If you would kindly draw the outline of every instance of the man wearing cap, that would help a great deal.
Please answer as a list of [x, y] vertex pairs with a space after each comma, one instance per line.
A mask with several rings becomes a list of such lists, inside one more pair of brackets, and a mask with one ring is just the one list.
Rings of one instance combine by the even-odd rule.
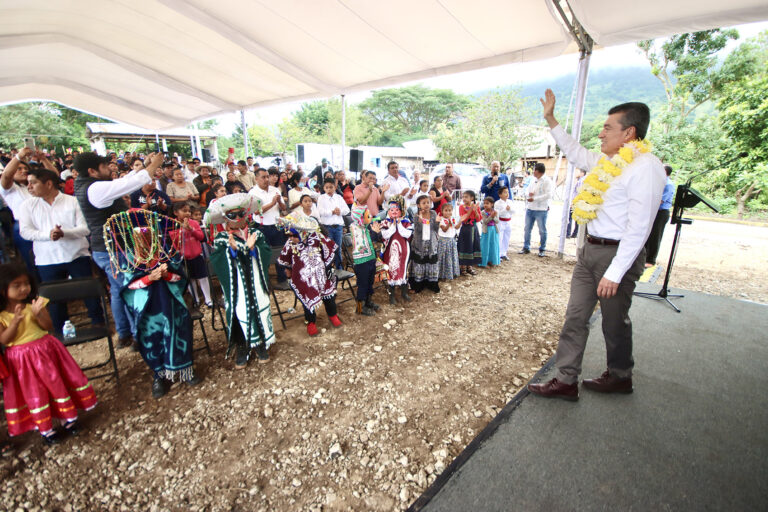
[[90, 240], [93, 260], [106, 274], [110, 283], [111, 305], [119, 340], [117, 344], [121, 347], [130, 346], [133, 342], [133, 327], [120, 292], [123, 285], [122, 279], [114, 275], [103, 236], [103, 227], [110, 216], [126, 210], [127, 206], [123, 200], [123, 196], [128, 195], [148, 184], [153, 183], [153, 173], [163, 162], [163, 153], [153, 153], [146, 159], [150, 162], [146, 169], [132, 171], [122, 178], [111, 180], [107, 159], [94, 153], [86, 151], [75, 158], [73, 166], [78, 172], [78, 177], [75, 181], [75, 194], [90, 231]]

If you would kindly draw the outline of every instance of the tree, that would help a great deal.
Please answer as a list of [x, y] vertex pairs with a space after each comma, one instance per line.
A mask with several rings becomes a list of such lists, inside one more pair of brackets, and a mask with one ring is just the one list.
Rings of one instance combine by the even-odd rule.
[[308, 136], [326, 137], [329, 129], [329, 121], [328, 100], [319, 100], [302, 104], [300, 109], [294, 114], [294, 118], [300, 128], [303, 129]]
[[103, 121], [95, 116], [71, 109], [55, 103], [43, 102], [26, 102], [0, 107], [0, 138], [0, 145], [7, 147], [19, 147], [23, 145], [23, 139], [26, 135], [35, 137], [37, 146], [46, 149], [55, 149], [62, 155], [62, 148], [77, 147], [82, 146], [88, 149], [89, 143], [85, 133], [85, 123]]
[[743, 70], [740, 79], [732, 81], [724, 86], [718, 104], [720, 122], [725, 132], [733, 142], [733, 154], [745, 155], [728, 164], [727, 169], [719, 177], [724, 186], [733, 193], [737, 203], [737, 213], [739, 218], [743, 217], [748, 201], [758, 196], [768, 185], [768, 105], [768, 31], [742, 45], [731, 54], [733, 66]]
[[373, 92], [372, 96], [359, 104], [362, 113], [366, 116], [374, 134], [376, 144], [400, 144], [404, 141], [427, 137], [435, 133], [439, 125], [455, 121], [469, 104], [469, 99], [465, 96], [446, 89], [432, 89], [419, 85], [405, 87], [379, 90]]
[[529, 149], [541, 141], [540, 131], [530, 126], [534, 118], [534, 114], [520, 95], [519, 90], [496, 90], [478, 98], [467, 108], [463, 119], [451, 124], [447, 123], [440, 128], [434, 139], [435, 144], [440, 150], [439, 158], [444, 161], [477, 162], [488, 165], [495, 159], [506, 163], [516, 162]]
[[717, 63], [717, 52], [723, 50], [730, 39], [738, 39], [738, 32], [732, 29], [728, 30], [715, 29], [698, 32], [675, 35], [659, 44], [653, 40], [647, 40], [637, 43], [651, 65], [651, 71], [663, 84], [667, 100], [667, 114], [662, 128], [667, 134], [670, 130], [682, 128], [693, 112], [715, 96], [733, 76], [734, 69], [730, 68], [726, 73]]

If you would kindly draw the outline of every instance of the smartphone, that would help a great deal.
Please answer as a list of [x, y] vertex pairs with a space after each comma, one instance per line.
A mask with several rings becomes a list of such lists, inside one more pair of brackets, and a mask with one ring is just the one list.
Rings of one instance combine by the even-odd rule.
[[25, 137], [24, 140], [25, 146], [33, 151], [35, 151], [35, 139], [32, 137]]

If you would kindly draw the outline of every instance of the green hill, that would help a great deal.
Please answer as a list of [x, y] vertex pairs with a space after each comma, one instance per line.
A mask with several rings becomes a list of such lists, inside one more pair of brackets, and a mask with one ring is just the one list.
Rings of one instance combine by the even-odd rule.
[[[586, 123], [604, 118], [611, 107], [617, 104], [629, 101], [641, 101], [650, 105], [652, 112], [665, 103], [665, 93], [661, 82], [651, 74], [647, 67], [628, 67], [626, 68], [600, 69], [591, 71], [588, 80], [584, 119]], [[522, 96], [527, 98], [532, 108], [537, 112], [540, 108], [538, 98], [543, 97], [545, 88], [552, 88], [558, 100], [556, 115], [561, 119], [565, 119], [576, 76], [574, 72], [552, 79], [524, 82], [518, 86], [522, 89]], [[481, 95], [489, 90], [479, 91], [474, 95]]]

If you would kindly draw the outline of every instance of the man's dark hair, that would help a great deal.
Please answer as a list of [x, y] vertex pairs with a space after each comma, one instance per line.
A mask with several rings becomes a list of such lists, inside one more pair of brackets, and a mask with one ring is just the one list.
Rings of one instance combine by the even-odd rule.
[[536, 163], [534, 167], [534, 171], [537, 172], [539, 172], [545, 174], [546, 172], [546, 168], [544, 164], [542, 163]]
[[262, 172], [266, 174], [269, 174], [267, 170], [268, 169], [263, 168], [259, 168], [256, 172], [257, 175], [261, 175]]
[[323, 180], [323, 185], [330, 184], [334, 186], [335, 188], [336, 184], [336, 183], [334, 179], [332, 178], [327, 178]]
[[200, 163], [201, 162], [200, 158], [195, 157], [191, 160], [196, 163]]
[[620, 124], [624, 130], [634, 125], [636, 131], [636, 137], [639, 139], [645, 139], [650, 121], [650, 112], [649, 108], [645, 103], [637, 102], [629, 102], [615, 106], [609, 110], [608, 115], [622, 113]]
[[56, 185], [60, 182], [59, 176], [54, 172], [50, 170], [43, 168], [37, 168], [29, 172], [29, 175], [34, 177], [38, 180], [42, 182], [50, 182]]
[[673, 171], [672, 167], [668, 165], [665, 165], [664, 168], [667, 176], [670, 176]]
[[244, 160], [239, 160], [237, 163], [237, 165], [243, 165], [243, 166], [247, 165], [246, 161]]
[[100, 165], [103, 163], [107, 163], [107, 159], [93, 152], [85, 152], [78, 154], [74, 159], [73, 166], [81, 176], [88, 176], [88, 169], [98, 170]]
[[278, 167], [270, 167], [267, 171], [269, 175], [274, 175], [279, 176], [279, 172], [277, 168]]
[[387, 170], [389, 170], [390, 169], [392, 165], [398, 165], [397, 162], [393, 161], [391, 161], [387, 163]]
[[375, 172], [373, 171], [366, 171], [364, 174], [366, 177], [372, 174], [375, 176]]

